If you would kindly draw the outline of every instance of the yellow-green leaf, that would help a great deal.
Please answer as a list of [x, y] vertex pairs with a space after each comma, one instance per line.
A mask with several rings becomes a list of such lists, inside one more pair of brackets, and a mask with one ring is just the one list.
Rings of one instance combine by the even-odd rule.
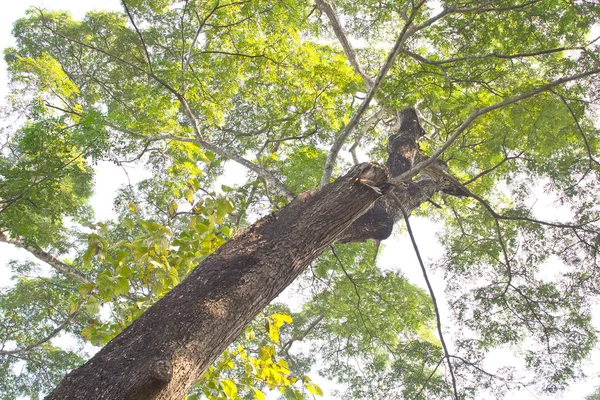
[[228, 398], [233, 399], [236, 397], [237, 393], [237, 388], [236, 383], [229, 379], [225, 379], [220, 381], [220, 383], [222, 387], [224, 392]]

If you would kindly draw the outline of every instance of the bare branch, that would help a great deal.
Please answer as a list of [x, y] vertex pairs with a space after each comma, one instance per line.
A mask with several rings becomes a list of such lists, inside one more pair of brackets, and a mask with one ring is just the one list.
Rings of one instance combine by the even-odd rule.
[[500, 214], [495, 211], [488, 202], [478, 195], [472, 192], [452, 176], [448, 174], [444, 177], [453, 183], [455, 185], [465, 192], [468, 197], [471, 197], [477, 201], [497, 220], [524, 221], [556, 228], [573, 229], [582, 229], [589, 224], [599, 221], [600, 217], [590, 221], [576, 225], [557, 222], [549, 222], [523, 216], [509, 216]]
[[6, 243], [11, 244], [19, 248], [26, 250], [40, 260], [46, 263], [51, 267], [62, 274], [74, 280], [84, 284], [94, 283], [86, 277], [83, 273], [76, 269], [57, 259], [57, 257], [48, 252], [27, 244], [22, 238], [10, 238], [6, 232], [0, 232], [0, 241]]
[[345, 33], [343, 28], [337, 15], [331, 4], [326, 0], [316, 0], [315, 4], [317, 8], [325, 13], [331, 23], [333, 30], [341, 45], [350, 63], [354, 68], [356, 73], [360, 75], [369, 89], [374, 86], [374, 79], [364, 72], [360, 64], [357, 54]]
[[129, 9], [126, 4], [125, 0], [121, 0], [123, 6], [136, 32], [140, 39], [146, 56], [149, 69], [152, 74], [154, 73], [150, 56], [148, 49], [142, 34], [141, 33], [136, 24], [131, 13], [130, 13]]
[[450, 355], [441, 329], [441, 319], [437, 302], [433, 289], [429, 280], [427, 272], [420, 254], [420, 252], [411, 228], [408, 215], [404, 209], [402, 203], [398, 197], [391, 191], [391, 195], [402, 212], [411, 241], [425, 280], [434, 308], [436, 319], [437, 329], [448, 366], [452, 382], [455, 400], [459, 399], [455, 376], [450, 359]]

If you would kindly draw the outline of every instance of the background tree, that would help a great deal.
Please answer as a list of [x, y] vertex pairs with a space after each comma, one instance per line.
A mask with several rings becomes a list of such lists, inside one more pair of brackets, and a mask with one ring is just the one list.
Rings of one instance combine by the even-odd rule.
[[[473, 397], [478, 389], [495, 393], [525, 385], [553, 394], [581, 375], [580, 364], [597, 343], [590, 308], [598, 292], [597, 256], [598, 234], [598, 132], [594, 124], [597, 93], [598, 51], [590, 30], [599, 18], [596, 4], [553, 1], [391, 2], [287, 2], [125, 1], [122, 13], [94, 12], [77, 22], [66, 13], [34, 9], [15, 24], [16, 47], [4, 52], [12, 76], [12, 109], [27, 120], [6, 134], [0, 163], [1, 239], [27, 249], [54, 268], [54, 277], [35, 277], [32, 265], [14, 263], [18, 284], [2, 293], [4, 395], [39, 395], [55, 385], [58, 377], [80, 360], [77, 351], [69, 352], [69, 362], [57, 366], [60, 351], [51, 339], [63, 331], [102, 346], [175, 285], [228, 238], [261, 215], [280, 208], [297, 194], [330, 182], [332, 176], [365, 158], [388, 164], [397, 199], [389, 194], [339, 238], [340, 243], [387, 238], [391, 223], [412, 212], [443, 221], [446, 255], [437, 267], [444, 271], [453, 321], [440, 321], [437, 306], [396, 271], [383, 271], [376, 265], [377, 243], [334, 245], [298, 281], [310, 296], [291, 327], [284, 306], [277, 306], [262, 317], [267, 328], [255, 327], [238, 340], [192, 390], [190, 397], [202, 393], [209, 398], [257, 396], [261, 388], [279, 388], [288, 399], [319, 390], [306, 376], [318, 353], [327, 376], [347, 383], [344, 398], [386, 398], [394, 392], [407, 398]], [[85, 204], [91, 194], [93, 162], [144, 163], [153, 177], [124, 187], [116, 199], [117, 220], [97, 224]], [[531, 182], [539, 182], [569, 213], [563, 221], [541, 221], [531, 208]], [[488, 350], [517, 347], [532, 377], [522, 379], [509, 368], [488, 371], [483, 361]], [[217, 184], [227, 160], [248, 168], [248, 182], [235, 188]], [[456, 327], [452, 347], [436, 334], [452, 322]], [[316, 351], [299, 352], [293, 342], [312, 338]], [[544, 273], [548, 260], [562, 262], [554, 276]], [[397, 117], [405, 107], [417, 107], [423, 126], [407, 112]], [[98, 315], [102, 304], [111, 316]], [[48, 293], [43, 301], [33, 294]]]

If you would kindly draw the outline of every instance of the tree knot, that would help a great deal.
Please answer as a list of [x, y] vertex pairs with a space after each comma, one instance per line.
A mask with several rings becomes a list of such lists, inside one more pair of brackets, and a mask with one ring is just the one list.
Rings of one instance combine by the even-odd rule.
[[349, 178], [354, 182], [358, 182], [371, 188], [380, 195], [387, 191], [387, 185], [390, 175], [387, 168], [380, 164], [373, 162], [368, 162], [355, 165], [345, 176]]
[[172, 364], [167, 358], [160, 358], [153, 361], [150, 366], [150, 376], [153, 380], [165, 383], [169, 382], [172, 378], [173, 369]]

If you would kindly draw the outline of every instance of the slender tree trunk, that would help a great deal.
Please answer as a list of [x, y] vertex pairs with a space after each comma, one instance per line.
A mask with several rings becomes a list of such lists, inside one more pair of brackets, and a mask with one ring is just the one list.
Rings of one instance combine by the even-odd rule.
[[83, 399], [122, 400], [181, 399], [203, 372], [242, 331], [247, 324], [303, 271], [305, 267], [342, 234], [353, 222], [370, 208], [381, 195], [377, 188], [385, 189], [389, 176], [386, 168], [374, 163], [365, 163], [354, 167], [349, 173], [310, 197], [297, 199], [275, 214], [266, 217], [231, 239], [202, 263], [183, 281], [110, 342], [86, 363], [69, 374], [46, 399], [74, 400]]

